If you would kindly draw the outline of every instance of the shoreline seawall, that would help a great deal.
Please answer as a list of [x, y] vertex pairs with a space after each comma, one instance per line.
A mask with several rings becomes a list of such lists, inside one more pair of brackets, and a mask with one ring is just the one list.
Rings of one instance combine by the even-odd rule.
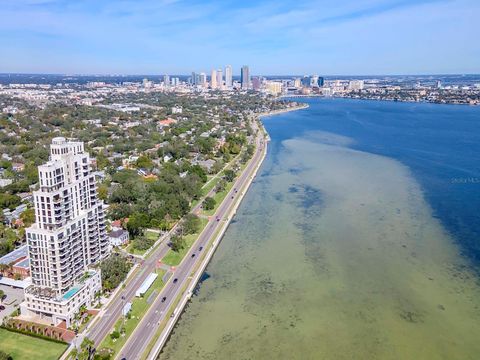
[[[290, 124], [303, 121], [309, 123], [311, 132], [325, 129], [326, 123], [309, 121], [308, 111], [262, 119], [272, 136], [269, 153], [249, 194], [207, 270], [210, 279], [204, 282], [196, 298], [189, 306], [164, 349], [163, 358], [223, 358], [226, 353], [233, 359], [248, 357], [258, 359], [281, 358], [284, 354], [295, 353], [302, 357], [336, 359], [340, 353], [345, 357], [413, 358], [422, 354], [426, 358], [439, 358], [443, 356], [468, 358], [479, 350], [474, 334], [479, 325], [474, 311], [478, 298], [474, 278], [464, 269], [455, 249], [431, 214], [419, 188], [406, 167], [393, 159], [368, 152], [349, 149], [339, 138], [317, 138], [304, 131], [292, 132]], [[445, 338], [462, 341], [462, 346], [444, 342]], [[387, 148], [392, 140], [379, 135]], [[321, 116], [315, 105], [310, 104], [312, 112]], [[405, 126], [403, 116], [398, 115], [399, 125]], [[331, 125], [338, 121], [336, 116], [330, 116]]]
[[[191, 297], [192, 294], [206, 268], [210, 262], [227, 230], [231, 222], [248, 191], [267, 155], [268, 149], [269, 135], [261, 121], [261, 117], [277, 115], [284, 113], [309, 108], [308, 104], [297, 106], [285, 109], [281, 109], [259, 114], [255, 114], [254, 119], [258, 122], [259, 130], [263, 132], [263, 137], [264, 143], [261, 156], [246, 184], [240, 190], [240, 197], [232, 206], [229, 210], [225, 223], [217, 234], [210, 241], [211, 246], [196, 272], [192, 280], [179, 303], [175, 309], [174, 315], [170, 320], [166, 327], [167, 331], [158, 338], [154, 347], [147, 356], [147, 360], [155, 360], [167, 342], [179, 319]], [[242, 177], [240, 173], [239, 178]], [[231, 195], [227, 195], [227, 198]]]

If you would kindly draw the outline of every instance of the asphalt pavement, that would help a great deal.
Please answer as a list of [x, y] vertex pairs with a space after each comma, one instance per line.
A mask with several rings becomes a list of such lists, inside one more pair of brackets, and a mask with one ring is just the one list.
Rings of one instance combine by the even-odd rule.
[[[264, 146], [263, 137], [259, 136], [256, 139], [257, 142], [256, 151], [252, 159], [235, 183], [230, 191], [227, 195], [215, 214], [209, 221], [206, 227], [188, 253], [180, 265], [176, 268], [174, 273], [139, 324], [131, 335], [117, 358], [131, 360], [140, 359], [155, 335], [159, 324], [166, 318], [168, 310], [172, 305], [180, 294], [196, 265], [200, 260], [202, 251], [205, 251], [207, 245], [212, 237], [216, 232], [222, 226], [224, 221], [228, 221], [229, 211], [232, 205], [237, 201], [241, 194], [237, 189], [242, 189], [253, 175], [258, 164], [262, 157], [262, 151]], [[151, 258], [158, 258], [157, 254]], [[172, 280], [177, 279], [175, 283]], [[140, 286], [141, 282], [137, 285]]]

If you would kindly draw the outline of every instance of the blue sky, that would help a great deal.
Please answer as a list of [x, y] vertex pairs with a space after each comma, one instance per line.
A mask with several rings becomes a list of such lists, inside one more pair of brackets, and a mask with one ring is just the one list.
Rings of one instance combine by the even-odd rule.
[[89, 74], [186, 74], [192, 71], [206, 71], [232, 64], [237, 75], [242, 64], [249, 64], [254, 74], [304, 74], [313, 73], [332, 75], [480, 73], [480, 0], [282, 0], [232, 1], [203, 0], [0, 0], [0, 72], [11, 72]]

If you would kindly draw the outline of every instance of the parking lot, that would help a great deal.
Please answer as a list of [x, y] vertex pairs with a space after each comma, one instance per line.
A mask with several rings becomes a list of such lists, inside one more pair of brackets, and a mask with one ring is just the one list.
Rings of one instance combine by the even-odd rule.
[[6, 296], [2, 302], [1, 300], [1, 305], [5, 306], [5, 309], [0, 311], [0, 323], [3, 322], [3, 319], [14, 311], [16, 306], [20, 304], [23, 300], [24, 293], [23, 289], [13, 288], [9, 286], [4, 285], [0, 285], [0, 290], [3, 290]]

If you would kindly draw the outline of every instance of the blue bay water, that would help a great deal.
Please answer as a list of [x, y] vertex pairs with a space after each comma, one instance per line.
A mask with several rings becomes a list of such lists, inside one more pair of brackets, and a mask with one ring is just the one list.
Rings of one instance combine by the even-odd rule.
[[457, 105], [447, 105], [339, 99], [314, 99], [303, 101], [311, 105], [308, 110], [267, 118], [264, 124], [272, 138], [274, 147], [286, 139], [306, 135], [310, 132], [320, 130], [352, 138], [354, 142], [350, 147], [364, 151], [393, 158], [408, 166], [421, 186], [434, 213], [461, 246], [463, 254], [472, 260], [476, 266], [480, 261], [480, 107], [473, 107]]
[[480, 108], [473, 107], [334, 99], [310, 99], [308, 109], [264, 118], [263, 122], [272, 139], [266, 159], [206, 271], [208, 273], [180, 320], [160, 357], [166, 359], [477, 359], [480, 352], [480, 291], [479, 270], [480, 146]]

